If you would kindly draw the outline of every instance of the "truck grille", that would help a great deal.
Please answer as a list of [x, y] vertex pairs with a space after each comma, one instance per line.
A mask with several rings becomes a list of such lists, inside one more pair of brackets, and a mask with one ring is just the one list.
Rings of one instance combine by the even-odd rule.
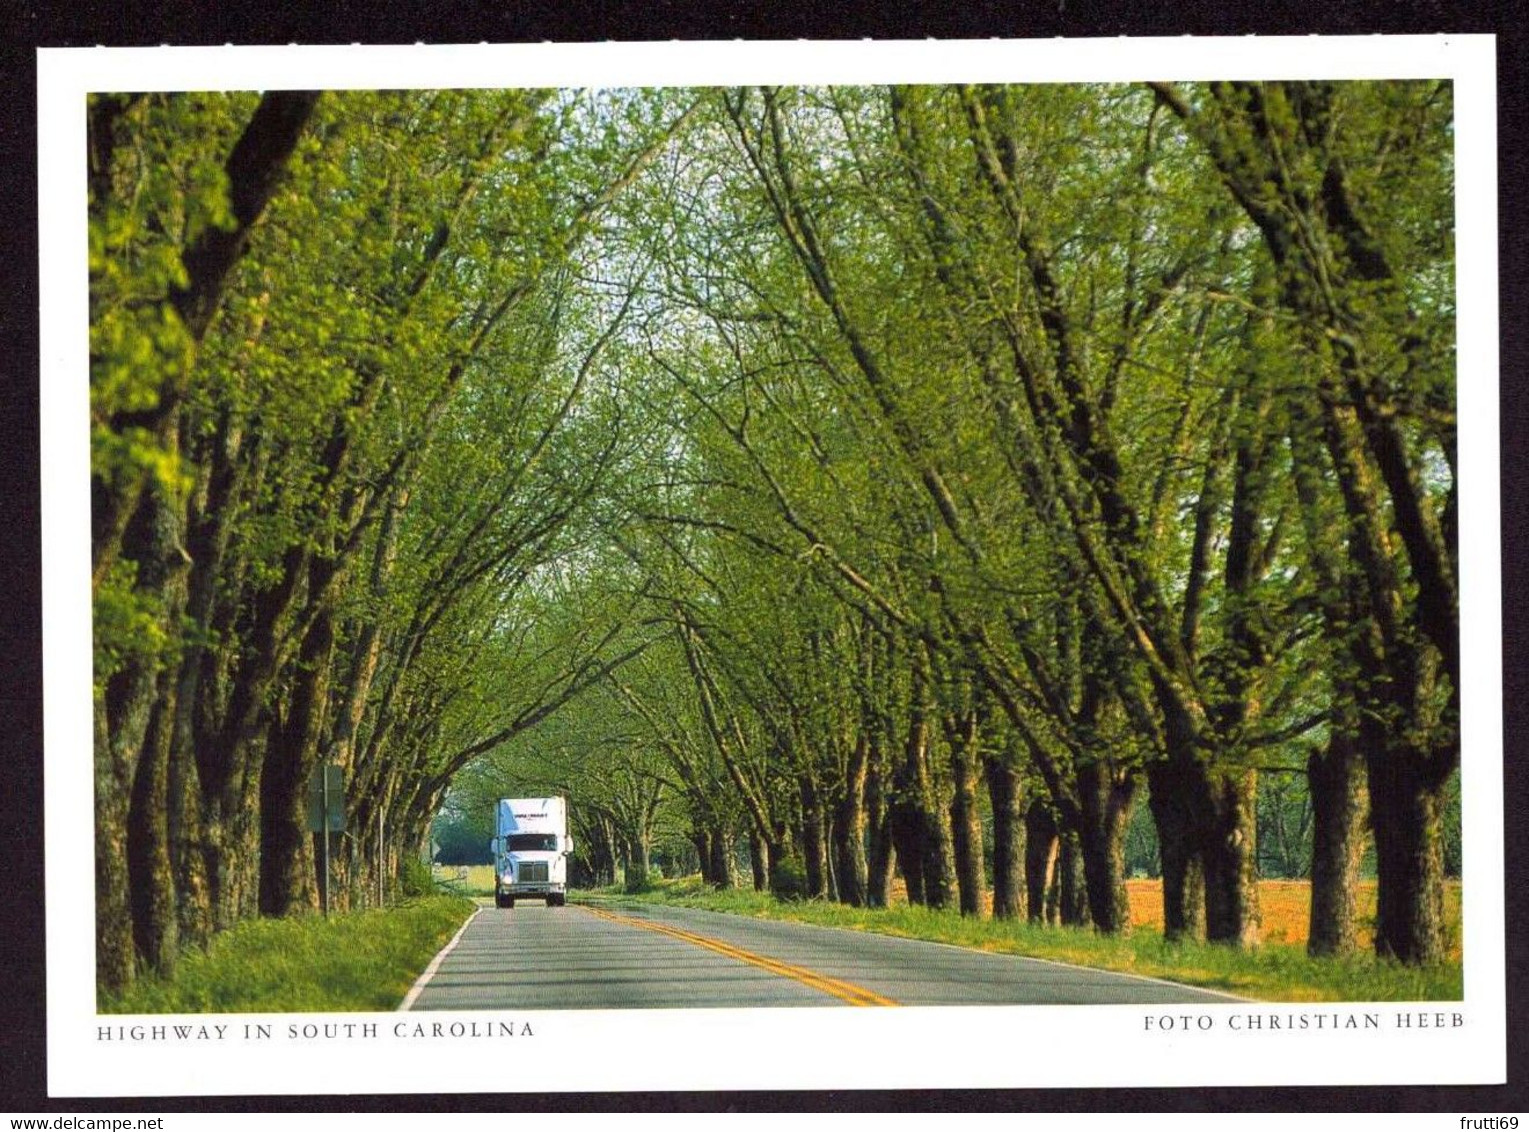
[[519, 867], [518, 874], [518, 880], [523, 883], [533, 883], [537, 882], [544, 883], [548, 881], [548, 863], [544, 861], [523, 862]]

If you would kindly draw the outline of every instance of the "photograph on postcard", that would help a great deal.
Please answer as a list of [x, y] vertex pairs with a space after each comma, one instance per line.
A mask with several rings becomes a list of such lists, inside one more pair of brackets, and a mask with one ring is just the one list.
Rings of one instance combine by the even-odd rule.
[[[654, 72], [659, 49], [601, 83], [543, 66], [507, 85], [428, 47], [320, 85], [298, 49], [275, 81], [208, 80], [203, 57], [167, 84], [140, 59], [72, 73], [59, 216], [77, 276], [54, 296], [69, 360], [49, 370], [64, 509], [70, 679], [49, 682], [82, 745], [48, 745], [73, 814], [69, 924], [93, 943], [51, 1032], [128, 1066], [167, 1048], [289, 1065], [321, 1048], [493, 1058], [657, 1023], [696, 1042], [718, 1026], [865, 1034], [1025, 1025], [1127, 1049], [1231, 1042], [1277, 1050], [1273, 1080], [1369, 1080], [1443, 1045], [1492, 1044], [1501, 1027], [1501, 861], [1479, 856], [1501, 828], [1495, 536], [1495, 352], [1465, 349], [1463, 327], [1496, 326], [1490, 255], [1459, 231], [1492, 156], [1458, 146], [1469, 85], [1447, 40], [1379, 41], [1374, 67], [1226, 68], [1196, 40], [1156, 72], [1081, 56], [1066, 79], [1024, 67], [1036, 45], [990, 44], [970, 69], [875, 66], [878, 45], [844, 45], [845, 67]], [[600, 1073], [568, 1087], [631, 1087]]]

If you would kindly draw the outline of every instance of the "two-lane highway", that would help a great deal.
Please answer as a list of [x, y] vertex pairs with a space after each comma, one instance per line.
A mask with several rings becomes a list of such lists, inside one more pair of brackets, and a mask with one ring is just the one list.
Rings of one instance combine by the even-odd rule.
[[1030, 1004], [1132, 1004], [1237, 1001], [1230, 996], [1153, 979], [894, 937], [649, 904], [549, 907], [522, 902], [516, 909], [481, 908], [420, 979], [401, 1008], [411, 1010]]

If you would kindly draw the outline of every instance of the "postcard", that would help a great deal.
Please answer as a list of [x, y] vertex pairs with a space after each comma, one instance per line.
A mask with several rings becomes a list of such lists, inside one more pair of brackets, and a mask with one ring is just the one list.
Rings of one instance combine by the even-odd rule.
[[39, 50], [48, 1078], [50, 1097], [1501, 1083], [1506, 1077], [1498, 439], [1495, 42], [1489, 35], [1149, 39], [52, 49]]

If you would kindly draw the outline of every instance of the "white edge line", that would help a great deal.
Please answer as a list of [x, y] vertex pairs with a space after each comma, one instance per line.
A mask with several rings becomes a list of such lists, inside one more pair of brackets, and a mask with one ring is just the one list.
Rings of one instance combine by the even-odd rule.
[[447, 945], [436, 954], [424, 971], [414, 983], [398, 1007], [397, 1012], [408, 1011], [431, 979], [437, 972], [443, 961], [457, 945], [468, 928], [483, 909], [479, 904], [465, 921]]
[[[1277, 1000], [1267, 1000], [1248, 998], [1209, 988], [1165, 978], [1090, 966], [1017, 953], [987, 952], [977, 948], [989, 954], [1010, 954], [1035, 962], [1072, 969], [1100, 973], [1190, 990], [1203, 994], [1215, 995], [1233, 1002], [1268, 1005], [1296, 1005], [1293, 1003], [1282, 1003]], [[1129, 1005], [1183, 1005], [1173, 1003], [1153, 1004], [1128, 1004]]]

